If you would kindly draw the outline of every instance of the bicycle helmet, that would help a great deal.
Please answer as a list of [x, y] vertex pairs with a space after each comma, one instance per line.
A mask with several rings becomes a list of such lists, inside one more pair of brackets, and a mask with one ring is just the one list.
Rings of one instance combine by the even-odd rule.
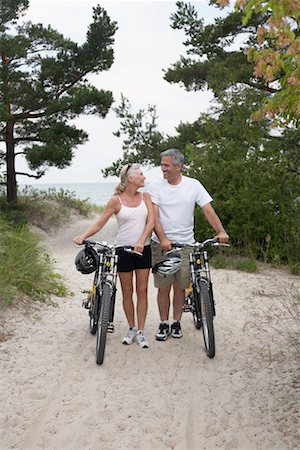
[[83, 274], [89, 274], [95, 271], [96, 270], [98, 257], [97, 254], [94, 249], [90, 248], [84, 248], [77, 254], [75, 259], [75, 263], [77, 270]]
[[160, 262], [159, 262], [153, 267], [152, 272], [160, 276], [165, 277], [166, 277], [177, 272], [182, 266], [182, 261], [180, 257], [176, 256], [170, 256], [164, 260]]

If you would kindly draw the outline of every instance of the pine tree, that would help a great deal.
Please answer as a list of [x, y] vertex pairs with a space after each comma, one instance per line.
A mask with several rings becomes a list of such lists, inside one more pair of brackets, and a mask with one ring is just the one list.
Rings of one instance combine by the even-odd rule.
[[88, 139], [87, 133], [68, 122], [81, 114], [95, 114], [104, 118], [108, 112], [113, 100], [112, 92], [97, 89], [89, 83], [87, 78], [89, 74], [108, 70], [114, 62], [113, 46], [117, 23], [111, 21], [104, 9], [99, 6], [93, 7], [93, 21], [88, 28], [85, 41], [81, 46], [65, 37], [50, 26], [46, 27], [28, 22], [19, 25], [20, 17], [28, 7], [28, 0], [1, 0], [0, 45], [1, 63], [0, 96], [0, 116], [1, 140], [5, 146], [4, 152], [0, 153], [0, 164], [7, 166], [1, 183], [7, 186], [7, 202], [17, 202], [17, 172], [15, 168], [15, 157], [21, 154], [25, 157], [31, 170], [36, 172], [22, 174], [32, 177], [39, 178], [44, 174], [47, 167], [52, 166], [63, 168], [71, 164], [74, 149]]

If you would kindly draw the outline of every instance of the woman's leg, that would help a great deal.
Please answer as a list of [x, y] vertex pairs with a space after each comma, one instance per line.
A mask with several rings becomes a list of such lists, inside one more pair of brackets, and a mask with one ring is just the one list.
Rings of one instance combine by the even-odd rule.
[[130, 328], [134, 327], [135, 325], [134, 307], [133, 300], [133, 272], [119, 272], [119, 277], [121, 285], [123, 301], [123, 308]]
[[136, 283], [137, 305], [137, 313], [138, 329], [143, 331], [144, 327], [147, 313], [148, 305], [148, 285], [149, 273], [150, 269], [135, 269], [136, 279]]

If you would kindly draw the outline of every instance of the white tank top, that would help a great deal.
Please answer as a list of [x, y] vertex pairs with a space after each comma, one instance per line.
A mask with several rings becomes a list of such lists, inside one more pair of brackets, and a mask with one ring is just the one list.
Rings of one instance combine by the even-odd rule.
[[[144, 230], [148, 213], [147, 207], [143, 199], [143, 195], [141, 192], [141, 200], [140, 204], [136, 207], [128, 207], [122, 204], [121, 197], [117, 196], [121, 204], [121, 208], [116, 215], [118, 226], [118, 230], [116, 240], [116, 245], [121, 246], [129, 245], [132, 246], [136, 243], [138, 238], [140, 237]], [[150, 238], [148, 237], [145, 242], [145, 246], [150, 244]]]

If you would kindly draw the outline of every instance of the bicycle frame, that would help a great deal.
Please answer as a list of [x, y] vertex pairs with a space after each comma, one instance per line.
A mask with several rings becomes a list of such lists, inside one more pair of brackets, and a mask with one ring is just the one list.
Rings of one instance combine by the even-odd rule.
[[[191, 278], [191, 285], [186, 294], [185, 303], [183, 307], [183, 311], [192, 313], [194, 322], [196, 329], [202, 329], [206, 353], [209, 358], [213, 358], [215, 355], [215, 340], [213, 319], [216, 314], [210, 270], [209, 265], [209, 258], [208, 253], [205, 247], [210, 246], [218, 246], [220, 245], [229, 246], [229, 244], [225, 244], [219, 243], [217, 239], [213, 238], [214, 239], [208, 239], [201, 243], [197, 242], [193, 244], [190, 244], [191, 250], [189, 254], [189, 263]], [[173, 247], [177, 247], [180, 251], [180, 244], [174, 244]]]
[[115, 245], [110, 245], [106, 242], [97, 242], [85, 239], [84, 243], [87, 248], [92, 248], [96, 255], [96, 270], [94, 276], [93, 283], [91, 291], [84, 291], [88, 293], [88, 299], [83, 302], [83, 306], [89, 310], [90, 322], [90, 330], [91, 334], [96, 334], [96, 364], [102, 364], [104, 358], [107, 333], [113, 333], [113, 322], [115, 305], [117, 276], [117, 270], [118, 256]]
[[195, 287], [197, 293], [200, 294], [201, 286], [201, 282], [206, 283], [210, 296], [212, 304], [213, 311], [213, 315], [216, 315], [215, 311], [215, 307], [213, 293], [211, 277], [210, 271], [209, 264], [208, 252], [203, 249], [198, 249], [197, 247], [190, 252], [189, 257], [189, 261], [192, 285]]
[[105, 282], [109, 283], [114, 291], [116, 286], [117, 276], [117, 268], [118, 256], [115, 252], [115, 248], [109, 247], [104, 250], [100, 251], [99, 256], [99, 266], [98, 279], [96, 284], [96, 288], [101, 298], [103, 290], [103, 286]]

